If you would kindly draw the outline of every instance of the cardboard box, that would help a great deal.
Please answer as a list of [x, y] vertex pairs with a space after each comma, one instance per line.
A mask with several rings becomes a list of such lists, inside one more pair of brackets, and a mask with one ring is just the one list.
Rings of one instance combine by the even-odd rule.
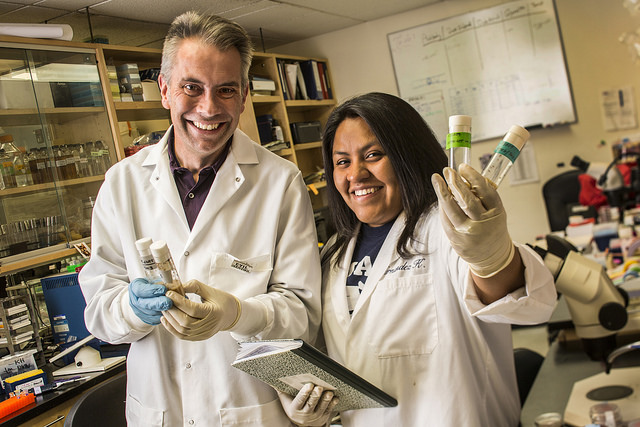
[[5, 379], [5, 391], [7, 394], [11, 392], [27, 391], [27, 390], [36, 386], [41, 386], [47, 384], [47, 378], [45, 372], [40, 369], [36, 369]]
[[143, 101], [161, 101], [161, 95], [157, 81], [142, 81], [141, 83], [143, 90]]

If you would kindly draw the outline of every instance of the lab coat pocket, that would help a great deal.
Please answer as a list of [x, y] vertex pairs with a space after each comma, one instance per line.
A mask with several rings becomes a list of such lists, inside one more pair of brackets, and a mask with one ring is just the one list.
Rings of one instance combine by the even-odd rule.
[[279, 399], [261, 405], [233, 408], [224, 408], [220, 409], [220, 420], [222, 426], [294, 426], [289, 421], [283, 410]]
[[371, 296], [369, 317], [367, 323], [369, 341], [378, 358], [386, 358], [426, 354], [433, 352], [438, 342], [438, 323], [437, 310], [431, 274], [423, 274], [383, 280], [379, 282]]
[[126, 414], [127, 424], [130, 426], [138, 426], [161, 427], [163, 426], [163, 421], [164, 415], [162, 410], [145, 407], [137, 400], [129, 395], [126, 402]]
[[224, 253], [214, 253], [212, 256], [209, 274], [209, 280], [208, 284], [216, 288], [232, 293], [241, 299], [265, 293], [272, 269], [271, 260], [271, 255], [267, 254], [245, 259], [239, 259], [230, 254]]

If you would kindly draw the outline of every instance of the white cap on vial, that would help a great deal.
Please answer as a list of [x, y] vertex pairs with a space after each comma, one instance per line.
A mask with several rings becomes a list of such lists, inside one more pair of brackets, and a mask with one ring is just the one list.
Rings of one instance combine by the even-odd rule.
[[465, 115], [453, 115], [449, 117], [449, 133], [458, 132], [470, 132], [471, 128], [471, 116]]
[[170, 258], [170, 253], [166, 241], [162, 240], [157, 241], [150, 245], [150, 249], [156, 262], [164, 262]]
[[151, 238], [147, 237], [143, 237], [145, 238], [138, 239], [135, 243], [136, 247], [139, 251], [143, 251], [148, 250], [153, 242]]
[[522, 150], [523, 147], [530, 137], [530, 133], [524, 128], [520, 126], [516, 125], [512, 125], [504, 137], [503, 140], [508, 142], [515, 146], [518, 150]]

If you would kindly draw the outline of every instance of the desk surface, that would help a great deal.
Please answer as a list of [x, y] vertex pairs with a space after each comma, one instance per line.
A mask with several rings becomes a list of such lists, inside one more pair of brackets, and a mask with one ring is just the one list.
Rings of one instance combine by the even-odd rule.
[[[126, 363], [122, 363], [105, 371], [83, 374], [83, 376], [90, 376], [90, 378], [74, 386], [46, 393], [36, 397], [36, 402], [0, 419], [0, 425], [3, 427], [11, 427], [23, 424], [53, 408], [62, 404], [72, 398], [75, 397], [94, 386], [126, 370]], [[57, 368], [51, 369], [51, 365], [46, 365], [43, 369], [47, 374], [49, 381], [53, 379], [51, 371]]]
[[[556, 340], [551, 345], [534, 383], [522, 409], [521, 418], [521, 427], [535, 427], [534, 420], [540, 414], [550, 412], [557, 412], [563, 414], [571, 393], [574, 382], [605, 371], [601, 363], [590, 359], [583, 350], [571, 350], [563, 348]], [[614, 368], [628, 366], [640, 366], [640, 351], [632, 351], [617, 358], [614, 364]]]

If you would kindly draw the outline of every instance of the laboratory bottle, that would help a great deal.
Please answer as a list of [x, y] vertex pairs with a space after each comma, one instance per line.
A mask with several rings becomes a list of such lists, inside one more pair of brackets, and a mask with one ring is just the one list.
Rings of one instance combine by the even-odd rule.
[[458, 170], [459, 165], [463, 163], [470, 164], [471, 130], [471, 117], [467, 115], [453, 115], [449, 117], [449, 131], [446, 137], [446, 148], [449, 159], [449, 167], [455, 170]]
[[104, 173], [109, 169], [111, 165], [110, 154], [109, 150], [106, 144], [101, 140], [97, 140], [95, 144], [96, 144], [96, 148], [99, 149], [101, 154], [100, 157], [102, 161], [102, 165], [103, 172], [101, 173]]
[[488, 164], [482, 172], [482, 176], [488, 179], [491, 184], [497, 189], [498, 187], [511, 168], [513, 164], [519, 155], [523, 147], [529, 138], [530, 134], [525, 128], [514, 124], [505, 135], [503, 139], [497, 146]]
[[150, 248], [153, 242], [151, 238], [146, 237], [144, 238], [138, 239], [135, 243], [146, 278], [150, 281], [153, 281], [158, 279], [162, 280], [162, 277], [156, 263]]
[[62, 147], [58, 146], [54, 148], [54, 160], [55, 172], [59, 180], [67, 180], [67, 171], [66, 167], [67, 163], [66, 158], [62, 150]]
[[22, 152], [14, 153], [13, 160], [13, 165], [16, 182], [16, 187], [24, 187], [30, 185], [30, 175], [28, 167], [28, 162], [25, 163], [25, 159]]
[[78, 177], [75, 163], [75, 159], [71, 149], [68, 145], [64, 145], [62, 148], [64, 159], [65, 157], [66, 164], [65, 168], [67, 179], [72, 179]]
[[77, 164], [78, 168], [78, 173], [80, 177], [88, 177], [92, 176], [91, 167], [87, 153], [83, 144], [78, 144], [78, 153], [79, 159]]
[[37, 151], [36, 149], [31, 149], [28, 154], [27, 159], [29, 164], [29, 168], [32, 176], [32, 180], [34, 184], [39, 184], [43, 182], [42, 179], [41, 172], [38, 168], [38, 164]]
[[166, 287], [169, 289], [184, 295], [184, 291], [176, 268], [166, 242], [167, 241], [161, 240], [151, 244], [150, 249], [156, 262], [156, 263]]
[[4, 188], [15, 188], [16, 186], [15, 171], [13, 162], [15, 154], [21, 152], [13, 143], [14, 140], [12, 135], [7, 134], [0, 136], [0, 166], [2, 169], [2, 175], [4, 183]]
[[89, 150], [91, 158], [91, 162], [93, 174], [96, 175], [104, 174], [105, 170], [104, 169], [104, 165], [103, 161], [101, 157], [102, 153], [100, 146], [102, 144], [98, 144], [98, 140], [94, 143], [91, 142], [87, 143], [89, 146]]

